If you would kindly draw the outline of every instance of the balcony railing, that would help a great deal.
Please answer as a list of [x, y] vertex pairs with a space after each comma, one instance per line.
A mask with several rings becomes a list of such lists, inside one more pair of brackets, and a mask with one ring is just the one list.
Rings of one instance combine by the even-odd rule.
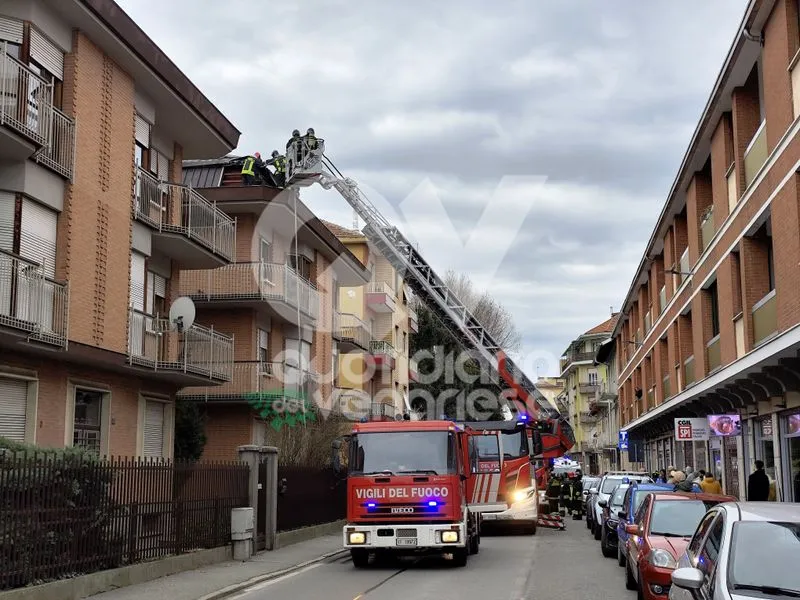
[[370, 407], [370, 418], [383, 418], [394, 419], [396, 413], [396, 409], [393, 405], [382, 403], [372, 403]]
[[230, 381], [217, 386], [193, 386], [184, 388], [179, 392], [180, 396], [196, 400], [238, 400], [250, 402], [254, 409], [258, 410], [265, 407], [267, 401], [279, 399], [292, 399], [310, 401], [316, 388], [318, 377], [316, 373], [289, 366], [282, 362], [244, 361], [236, 361], [232, 366], [232, 376]]
[[66, 348], [68, 336], [69, 292], [67, 283], [57, 282], [46, 276], [43, 266], [0, 249], [0, 326], [8, 327], [27, 333], [30, 339]]
[[691, 267], [689, 263], [689, 252], [687, 247], [681, 256], [679, 264], [679, 270], [681, 273], [681, 282], [685, 281], [688, 276]]
[[251, 300], [267, 302], [282, 302], [314, 319], [319, 317], [320, 297], [315, 285], [297, 274], [290, 266], [284, 264], [255, 262], [228, 265], [215, 269], [182, 271], [179, 286], [180, 294], [188, 296], [197, 301], [240, 301]]
[[566, 359], [564, 365], [565, 366], [571, 363], [576, 362], [593, 361], [595, 357], [595, 353], [591, 352], [574, 352], [566, 355]]
[[777, 307], [775, 290], [771, 290], [767, 295], [754, 305], [752, 310], [754, 335], [754, 345], [758, 345], [773, 335], [778, 329]]
[[50, 135], [47, 145], [36, 155], [36, 160], [65, 177], [71, 180], [74, 172], [75, 148], [75, 121], [53, 106], [47, 106], [43, 114], [51, 113], [49, 129]]
[[374, 281], [367, 284], [367, 304], [373, 311], [377, 312], [390, 313], [396, 311], [396, 303], [395, 292], [391, 286], [385, 281]]
[[718, 334], [708, 342], [706, 350], [708, 367], [707, 372], [710, 373], [720, 367], [721, 363], [720, 337]]
[[600, 385], [596, 383], [586, 382], [581, 382], [578, 386], [578, 390], [580, 394], [589, 395], [595, 396], [600, 390]]
[[659, 292], [659, 305], [658, 310], [659, 314], [663, 313], [666, 308], [667, 304], [666, 286], [664, 284], [661, 288]]
[[645, 334], [649, 332], [652, 326], [652, 320], [650, 311], [648, 311], [645, 315], [644, 319], [645, 333]]
[[711, 205], [705, 211], [701, 219], [701, 232], [702, 250], [708, 247], [715, 233], [714, 216], [713, 205]]
[[395, 297], [395, 292], [392, 288], [387, 282], [383, 281], [374, 281], [367, 284], [367, 293], [374, 294], [385, 294], [393, 298]]
[[51, 85], [8, 53], [7, 42], [0, 42], [0, 123], [8, 126], [28, 138], [40, 147], [46, 146], [50, 138], [50, 112], [47, 107], [52, 106], [53, 89]]
[[735, 163], [733, 163], [730, 168], [726, 178], [727, 197], [728, 201], [729, 212], [733, 211], [739, 199], [737, 171], [735, 167]]
[[749, 186], [752, 182], [757, 174], [768, 158], [768, 150], [766, 134], [766, 119], [761, 124], [748, 145], [744, 153], [745, 181], [745, 187]]
[[230, 261], [235, 260], [236, 236], [236, 221], [189, 187], [179, 184], [160, 181], [142, 169], [137, 167], [133, 198], [133, 213], [135, 218], [160, 231], [184, 235], [214, 253]]
[[202, 376], [221, 381], [230, 381], [233, 374], [233, 339], [198, 324], [194, 324], [180, 333], [170, 328], [168, 319], [150, 315], [132, 308], [129, 311], [129, 330], [128, 357], [131, 364], [152, 368], [157, 371], [182, 372]]
[[585, 424], [591, 424], [596, 423], [598, 419], [597, 415], [593, 414], [589, 411], [582, 411], [579, 415], [579, 419], [580, 423]]
[[366, 323], [355, 315], [348, 313], [334, 313], [334, 335], [338, 340], [350, 342], [365, 350], [368, 349], [372, 336], [370, 328]]
[[672, 396], [671, 387], [671, 380], [670, 376], [665, 376], [662, 380], [662, 402], [671, 397]]
[[372, 355], [386, 355], [393, 359], [397, 358], [397, 352], [393, 346], [389, 342], [381, 340], [372, 340], [369, 345], [369, 350]]
[[694, 358], [695, 357], [691, 356], [685, 360], [684, 365], [684, 376], [685, 386], [695, 383], [695, 371]]

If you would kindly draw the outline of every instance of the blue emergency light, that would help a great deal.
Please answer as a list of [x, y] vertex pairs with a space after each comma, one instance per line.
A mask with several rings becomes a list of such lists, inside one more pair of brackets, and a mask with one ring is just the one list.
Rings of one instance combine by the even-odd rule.
[[428, 502], [428, 506], [434, 507], [438, 506], [438, 502], [432, 500]]
[[369, 502], [368, 504], [367, 502], [367, 507], [370, 508], [375, 508], [377, 506], [375, 502]]

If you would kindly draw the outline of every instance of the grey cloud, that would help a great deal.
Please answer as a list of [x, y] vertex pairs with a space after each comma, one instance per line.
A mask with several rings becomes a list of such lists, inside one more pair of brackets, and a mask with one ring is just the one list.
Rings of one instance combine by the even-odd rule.
[[[527, 349], [543, 348], [557, 356], [572, 338], [608, 317], [608, 306], [621, 301], [745, 7], [746, 0], [679, 0], [655, 3], [620, 1], [501, 0], [490, 5], [478, 0], [375, 2], [371, 0], [308, 0], [302, 3], [203, 2], [201, 7], [188, 0], [119, 0], [122, 5], [242, 131], [241, 152], [281, 148], [292, 128], [313, 126], [328, 142], [329, 153], [338, 167], [388, 202], [387, 213], [397, 214], [405, 198], [429, 177], [461, 238], [472, 232], [496, 186], [506, 174], [547, 176], [546, 194], [521, 191], [519, 200], [532, 206], [498, 273], [484, 262], [467, 260], [438, 237], [424, 210], [401, 227], [421, 245], [429, 262], [441, 273], [452, 267], [469, 271], [476, 280], [487, 281], [515, 315]], [[303, 191], [304, 200], [321, 216], [350, 226], [352, 212], [334, 193]], [[487, 245], [504, 236], [493, 231], [485, 237]]]

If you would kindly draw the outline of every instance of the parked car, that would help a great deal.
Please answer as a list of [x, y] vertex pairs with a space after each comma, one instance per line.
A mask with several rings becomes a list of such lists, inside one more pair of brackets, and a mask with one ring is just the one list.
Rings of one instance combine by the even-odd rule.
[[710, 600], [737, 600], [746, 598], [781, 599], [800, 597], [800, 576], [797, 571], [800, 564], [800, 503], [748, 502], [732, 502], [718, 505], [707, 512], [698, 526], [686, 550], [681, 556], [676, 569], [671, 574], [672, 586], [669, 592], [669, 600], [691, 600], [695, 598], [706, 598]]
[[592, 531], [596, 540], [601, 540], [601, 508], [598, 504], [599, 500], [604, 500], [608, 501], [612, 492], [616, 486], [622, 483], [641, 482], [651, 483], [652, 479], [645, 473], [610, 472], [602, 477], [598, 491], [596, 495], [596, 499], [593, 510], [593, 527]]
[[708, 510], [721, 503], [736, 500], [730, 496], [681, 492], [651, 492], [646, 495], [634, 518], [634, 523], [626, 526], [627, 533], [625, 579], [626, 588], [631, 590], [638, 589], [640, 598], [647, 600], [662, 600], [668, 594], [671, 584], [670, 574], [676, 568], [678, 558], [685, 551], [694, 532]]
[[641, 483], [635, 482], [627, 488], [623, 501], [623, 505], [618, 513], [617, 540], [617, 559], [619, 566], [624, 567], [626, 563], [625, 545], [627, 544], [628, 535], [625, 528], [629, 524], [633, 523], [637, 511], [644, 499], [647, 493], [654, 492], [667, 493], [673, 491], [675, 485], [663, 483]]
[[589, 530], [593, 530], [594, 501], [595, 501], [601, 478], [593, 478], [591, 482], [587, 485], [585, 483], [583, 488], [584, 502], [584, 513], [586, 516], [586, 525]]
[[617, 485], [608, 501], [602, 500], [598, 501], [603, 510], [602, 514], [600, 547], [603, 556], [610, 558], [617, 552], [617, 529], [619, 521], [619, 515], [622, 510], [626, 494], [631, 485], [629, 482]]

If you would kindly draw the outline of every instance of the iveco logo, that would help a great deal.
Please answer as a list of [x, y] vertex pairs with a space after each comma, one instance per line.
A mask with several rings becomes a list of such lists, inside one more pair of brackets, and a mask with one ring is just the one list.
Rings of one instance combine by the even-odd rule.
[[391, 509], [391, 513], [412, 513], [414, 512], [414, 508], [412, 507], [392, 507]]

